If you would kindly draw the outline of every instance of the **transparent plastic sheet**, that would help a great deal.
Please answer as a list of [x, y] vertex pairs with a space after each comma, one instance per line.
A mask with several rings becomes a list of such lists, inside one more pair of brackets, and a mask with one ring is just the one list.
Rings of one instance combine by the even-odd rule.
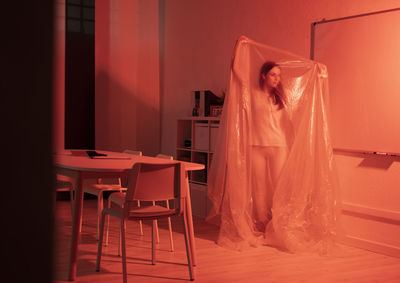
[[[327, 109], [328, 89], [328, 77], [326, 68], [323, 64], [302, 58], [287, 52], [258, 43], [243, 36], [237, 40], [232, 61], [229, 87], [225, 100], [208, 181], [208, 194], [213, 206], [207, 218], [220, 217], [220, 228], [218, 244], [232, 249], [241, 250], [251, 246], [270, 245], [292, 252], [316, 252], [329, 255], [334, 245], [338, 230], [337, 217], [340, 213], [337, 176], [329, 133]], [[272, 204], [272, 220], [268, 222], [265, 234], [255, 229], [254, 209], [252, 195], [252, 153], [251, 146], [254, 134], [253, 129], [253, 119], [258, 119], [253, 114], [252, 96], [259, 90], [259, 74], [261, 66], [265, 61], [276, 61], [281, 69], [281, 80], [288, 102], [285, 109], [288, 119], [285, 128], [289, 153], [275, 186]]]

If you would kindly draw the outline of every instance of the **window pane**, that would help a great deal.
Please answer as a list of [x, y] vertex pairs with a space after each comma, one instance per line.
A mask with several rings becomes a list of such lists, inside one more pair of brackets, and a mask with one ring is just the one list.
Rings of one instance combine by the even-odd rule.
[[71, 17], [76, 18], [80, 18], [80, 7], [72, 6], [67, 6], [67, 17], [69, 18]]
[[86, 6], [94, 7], [95, 3], [95, 0], [83, 0], [83, 5]]
[[94, 34], [95, 24], [94, 22], [88, 21], [84, 21], [84, 33], [89, 34]]
[[80, 5], [80, 1], [82, 0], [68, 0], [67, 3], [68, 4], [76, 4]]
[[80, 32], [80, 22], [79, 20], [67, 19], [67, 31], [74, 32]]
[[84, 8], [83, 13], [83, 19], [88, 20], [94, 20], [95, 16], [94, 9], [92, 8]]

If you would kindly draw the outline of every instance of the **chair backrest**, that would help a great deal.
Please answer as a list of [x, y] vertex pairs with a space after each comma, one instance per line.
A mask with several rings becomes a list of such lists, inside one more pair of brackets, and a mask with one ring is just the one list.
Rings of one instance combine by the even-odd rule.
[[56, 191], [68, 191], [72, 190], [74, 185], [75, 185], [75, 179], [60, 174], [56, 174], [56, 180], [55, 187]]
[[161, 154], [162, 153], [156, 155], [157, 159], [158, 158], [168, 159], [173, 160], [173, 156], [169, 155]]
[[163, 164], [149, 163], [136, 163], [132, 168], [128, 181], [128, 189], [126, 195], [126, 203], [124, 207], [128, 207], [126, 204], [132, 203], [136, 204], [137, 200], [144, 201], [154, 201], [175, 199], [179, 199], [181, 201], [174, 202], [179, 206], [178, 209], [182, 209], [181, 202], [186, 196], [186, 190], [184, 185], [185, 177], [184, 166], [179, 162], [174, 162], [172, 163]]
[[137, 151], [126, 149], [122, 152], [124, 153], [136, 155], [142, 156], [142, 152], [141, 151]]

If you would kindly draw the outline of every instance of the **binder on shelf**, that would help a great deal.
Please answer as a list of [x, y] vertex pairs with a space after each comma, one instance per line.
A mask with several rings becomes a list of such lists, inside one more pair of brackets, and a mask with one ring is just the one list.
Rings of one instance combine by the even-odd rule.
[[192, 115], [195, 116], [203, 116], [207, 117], [210, 116], [211, 112], [210, 113], [211, 106], [222, 106], [223, 104], [223, 99], [216, 95], [212, 92], [209, 90], [195, 90], [197, 91], [193, 91], [193, 110]]

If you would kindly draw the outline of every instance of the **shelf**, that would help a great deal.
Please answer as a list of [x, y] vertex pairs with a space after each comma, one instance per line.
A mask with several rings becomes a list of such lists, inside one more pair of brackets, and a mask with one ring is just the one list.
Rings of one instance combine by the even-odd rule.
[[206, 152], [205, 152], [196, 151], [192, 152], [192, 162], [203, 164], [205, 165], [205, 169], [201, 170], [197, 170], [192, 172], [192, 181], [202, 182], [203, 183], [207, 183], [208, 159], [208, 153]]
[[185, 151], [194, 151], [190, 148], [177, 147], [176, 149], [178, 150]]
[[192, 182], [190, 184], [190, 192], [192, 204], [192, 211], [193, 215], [204, 218], [207, 216], [211, 207], [207, 195], [207, 188], [205, 185]]
[[197, 170], [189, 172], [189, 180], [191, 189], [192, 201], [192, 207], [194, 215], [201, 217], [206, 217], [208, 211], [210, 206], [210, 202], [207, 197], [207, 185], [208, 173], [211, 162], [213, 156], [215, 141], [219, 127], [220, 117], [186, 117], [177, 119], [176, 159], [186, 161], [202, 164], [206, 167], [202, 170]]
[[182, 161], [191, 162], [191, 152], [186, 150], [177, 151], [176, 157], [177, 159]]
[[183, 151], [193, 152], [206, 153], [212, 154], [214, 153], [209, 151], [203, 150], [199, 150], [188, 148], [182, 148], [178, 147], [177, 149], [176, 147], [176, 150]]
[[187, 149], [192, 147], [192, 122], [187, 120], [178, 120], [177, 130], [178, 128], [177, 134], [177, 143], [176, 147], [179, 148], [185, 148]]
[[190, 183], [200, 185], [207, 186], [207, 183], [197, 181], [191, 180]]
[[186, 117], [178, 118], [178, 120], [183, 120], [200, 121], [220, 121], [220, 119], [219, 117], [203, 116], [194, 116], [190, 117]]

